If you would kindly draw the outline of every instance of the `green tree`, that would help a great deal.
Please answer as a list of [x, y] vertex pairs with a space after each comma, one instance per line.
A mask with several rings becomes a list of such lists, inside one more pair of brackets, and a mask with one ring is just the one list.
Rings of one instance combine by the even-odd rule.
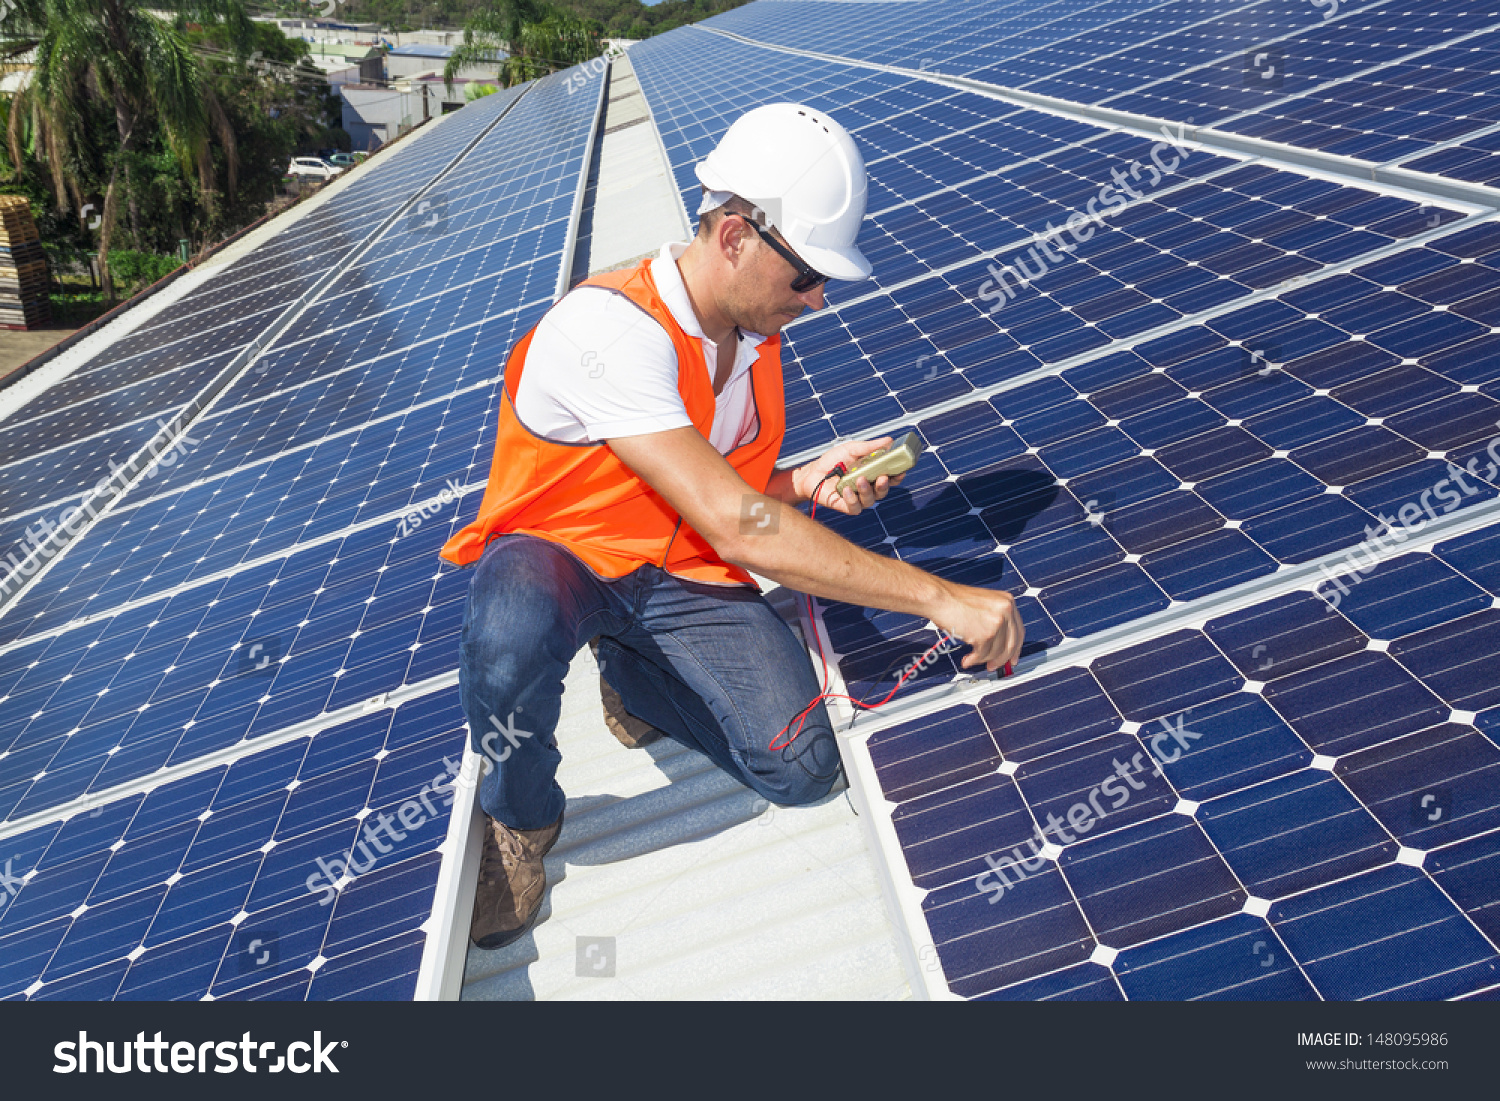
[[599, 56], [602, 29], [596, 21], [582, 19], [541, 0], [498, 0], [492, 6], [482, 9], [465, 24], [463, 44], [455, 48], [444, 67], [444, 79], [449, 88], [459, 70], [470, 66], [498, 64], [497, 78], [501, 87], [509, 87]]
[[200, 212], [200, 217], [214, 223], [200, 227], [206, 235], [215, 235], [254, 221], [278, 191], [291, 156], [328, 147], [349, 148], [349, 137], [338, 125], [341, 113], [339, 96], [309, 59], [310, 49], [304, 41], [288, 37], [272, 24], [256, 23], [249, 59], [236, 58], [222, 26], [190, 33], [190, 41], [203, 66], [204, 78], [226, 111], [236, 143], [236, 158], [230, 158], [222, 145], [215, 148], [217, 173], [226, 179], [231, 169], [237, 170], [237, 197]]
[[[13, 0], [14, 8], [0, 28], [0, 59], [11, 60], [35, 50], [33, 77], [11, 105], [6, 135], [13, 169], [22, 169], [24, 138], [28, 124], [59, 210], [67, 211], [70, 197], [79, 207], [97, 169], [102, 168], [104, 196], [98, 229], [102, 288], [107, 302], [115, 297], [107, 260], [118, 217], [121, 194], [135, 194], [132, 178], [139, 165], [136, 156], [158, 129], [183, 176], [195, 175], [205, 202], [216, 202], [211, 135], [217, 134], [228, 162], [230, 193], [236, 187], [237, 157], [232, 125], [188, 40], [188, 22], [223, 26], [232, 49], [242, 52], [253, 31], [241, 0], [150, 0], [154, 8], [172, 12], [170, 21], [151, 13], [144, 0]], [[114, 148], [101, 147], [96, 122], [102, 112], [113, 117]]]

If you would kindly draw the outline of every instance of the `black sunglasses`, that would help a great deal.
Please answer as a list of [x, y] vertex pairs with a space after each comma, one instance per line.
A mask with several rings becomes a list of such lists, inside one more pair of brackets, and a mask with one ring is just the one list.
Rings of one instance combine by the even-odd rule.
[[816, 271], [804, 263], [799, 257], [783, 246], [750, 217], [735, 211], [730, 211], [726, 213], [743, 219], [767, 245], [796, 269], [797, 273], [791, 283], [791, 289], [797, 293], [805, 293], [827, 282], [829, 277]]

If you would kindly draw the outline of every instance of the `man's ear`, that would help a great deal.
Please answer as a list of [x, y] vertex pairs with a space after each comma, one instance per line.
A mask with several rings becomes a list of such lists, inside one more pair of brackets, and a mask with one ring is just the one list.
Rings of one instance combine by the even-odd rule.
[[714, 228], [715, 243], [720, 253], [731, 266], [738, 267], [745, 255], [748, 244], [746, 238], [753, 232], [741, 217], [734, 217], [726, 213], [720, 216], [718, 223]]

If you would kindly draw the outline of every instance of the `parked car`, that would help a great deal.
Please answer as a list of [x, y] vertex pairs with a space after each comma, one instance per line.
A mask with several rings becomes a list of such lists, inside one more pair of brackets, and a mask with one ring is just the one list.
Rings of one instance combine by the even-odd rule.
[[289, 174], [295, 177], [300, 177], [324, 180], [333, 179], [343, 170], [316, 157], [294, 157], [291, 162], [289, 169]]
[[359, 163], [359, 159], [355, 155], [348, 153], [338, 152], [327, 158], [328, 162], [336, 167], [346, 169], [354, 166]]

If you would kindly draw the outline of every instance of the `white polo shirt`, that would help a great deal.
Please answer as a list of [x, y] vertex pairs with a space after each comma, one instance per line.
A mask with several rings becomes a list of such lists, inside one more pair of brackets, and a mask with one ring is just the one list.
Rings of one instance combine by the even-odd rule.
[[[589, 443], [668, 430], [692, 425], [679, 390], [677, 355], [671, 339], [661, 325], [633, 302], [604, 287], [575, 287], [543, 317], [532, 340], [514, 404], [518, 418], [532, 433], [557, 442]], [[766, 336], [740, 330], [733, 370], [717, 400], [710, 444], [725, 455], [759, 431], [749, 371]], [[711, 384], [715, 374], [719, 347], [703, 334], [675, 261], [687, 247], [686, 241], [665, 244], [649, 269], [662, 298], [678, 324], [690, 336], [700, 340]]]

